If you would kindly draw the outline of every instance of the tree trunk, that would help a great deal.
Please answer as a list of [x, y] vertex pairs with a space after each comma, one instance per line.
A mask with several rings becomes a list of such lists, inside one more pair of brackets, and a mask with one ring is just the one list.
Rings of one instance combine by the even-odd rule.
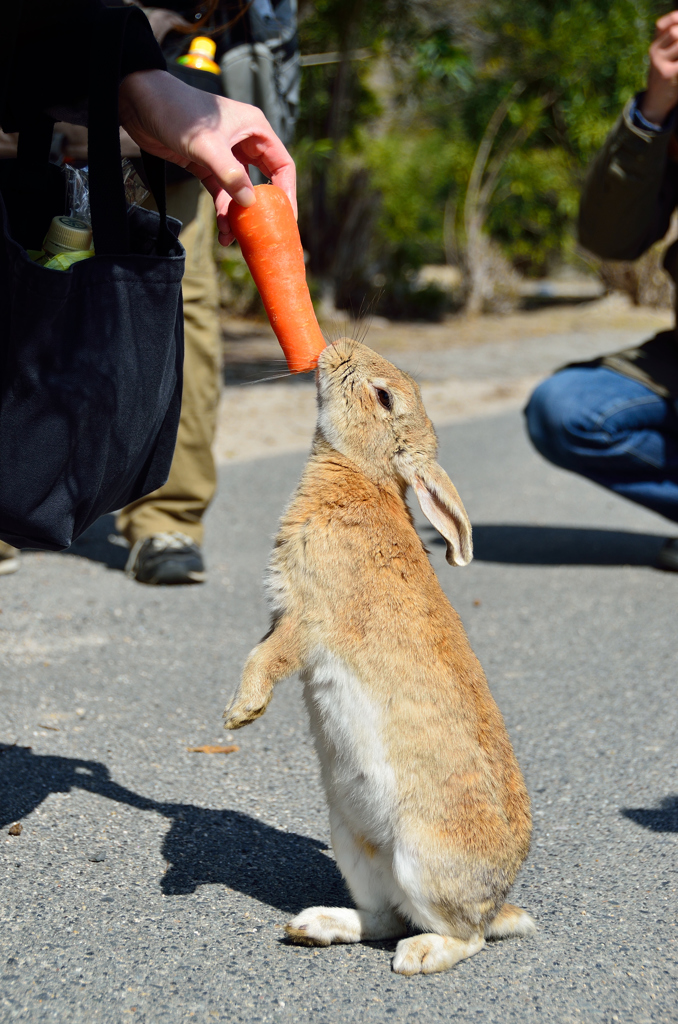
[[485, 281], [483, 250], [482, 222], [475, 218], [467, 226], [465, 265], [467, 281], [466, 299], [464, 311], [468, 317], [477, 317], [482, 313]]
[[[498, 105], [488, 123], [478, 148], [469, 179], [464, 206], [464, 217], [466, 240], [465, 265], [467, 281], [465, 311], [468, 316], [476, 316], [481, 313], [486, 285], [485, 278], [485, 253], [486, 247], [483, 231], [488, 199], [488, 190], [482, 183], [496, 137], [507, 114], [517, 97], [526, 88], [522, 82], [516, 82]], [[491, 176], [496, 180], [498, 172], [495, 168]]]

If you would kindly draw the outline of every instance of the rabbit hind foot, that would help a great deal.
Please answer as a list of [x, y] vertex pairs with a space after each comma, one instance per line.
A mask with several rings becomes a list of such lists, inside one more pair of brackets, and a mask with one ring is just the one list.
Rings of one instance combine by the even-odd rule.
[[505, 902], [494, 918], [485, 927], [484, 931], [486, 939], [500, 939], [512, 936], [528, 936], [536, 933], [536, 925], [533, 919], [527, 912], [516, 906]]
[[328, 946], [334, 943], [355, 943], [366, 940], [396, 938], [407, 933], [407, 925], [392, 911], [375, 912], [335, 907], [312, 907], [305, 910], [292, 919], [285, 927], [287, 934], [294, 943], [318, 946]]
[[483, 934], [479, 932], [468, 939], [464, 939], [436, 934], [420, 934], [403, 939], [398, 943], [392, 965], [393, 972], [410, 976], [421, 973], [428, 974], [448, 970], [460, 961], [473, 955], [484, 947], [485, 941]]

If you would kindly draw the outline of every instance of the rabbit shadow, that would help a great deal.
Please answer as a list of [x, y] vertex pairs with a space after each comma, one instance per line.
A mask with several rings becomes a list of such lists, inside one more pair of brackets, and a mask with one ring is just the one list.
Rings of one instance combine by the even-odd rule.
[[663, 799], [658, 808], [621, 808], [621, 814], [628, 819], [643, 827], [655, 832], [669, 832], [678, 833], [678, 794]]
[[239, 811], [206, 809], [189, 804], [160, 802], [140, 795], [114, 781], [105, 765], [100, 762], [50, 755], [36, 755], [27, 747], [0, 745], [0, 828], [23, 818], [34, 810], [51, 794], [81, 789], [142, 811], [153, 811], [171, 821], [171, 826], [163, 841], [162, 854], [169, 865], [159, 884], [164, 894], [178, 896], [192, 894], [202, 884], [221, 884], [291, 915], [310, 905], [333, 903], [346, 906], [351, 903], [336, 865], [326, 854], [327, 846], [323, 842], [291, 832], [283, 832]]
[[[576, 527], [560, 527], [512, 524], [479, 524], [473, 526], [474, 559], [478, 561], [529, 565], [654, 566], [660, 550], [666, 540], [665, 536], [613, 530]], [[444, 545], [445, 541], [429, 525], [422, 525], [420, 529], [428, 545]]]
[[69, 556], [73, 555], [104, 564], [114, 570], [124, 570], [129, 554], [127, 547], [121, 544], [111, 543], [109, 536], [117, 536], [115, 515], [107, 514], [98, 519], [61, 554]]

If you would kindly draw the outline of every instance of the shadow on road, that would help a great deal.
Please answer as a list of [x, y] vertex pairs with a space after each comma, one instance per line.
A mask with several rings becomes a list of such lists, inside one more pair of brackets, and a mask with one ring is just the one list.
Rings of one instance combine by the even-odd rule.
[[152, 811], [171, 820], [172, 825], [163, 842], [162, 853], [169, 865], [160, 885], [166, 895], [192, 894], [200, 884], [222, 884], [288, 913], [296, 913], [310, 905], [324, 904], [350, 906], [351, 902], [334, 862], [324, 854], [326, 844], [308, 837], [281, 831], [238, 811], [205, 809], [189, 804], [162, 803], [140, 795], [112, 781], [108, 768], [100, 762], [49, 755], [34, 755], [29, 747], [0, 745], [0, 828], [26, 817], [52, 793], [64, 793], [79, 788], [142, 811]]
[[621, 808], [621, 815], [654, 832], [678, 832], [678, 796], [674, 795], [665, 798], [658, 808], [645, 808], [637, 809]]
[[[473, 526], [474, 559], [481, 561], [532, 565], [653, 566], [666, 537], [655, 535], [601, 529], [501, 524], [479, 524]], [[423, 525], [422, 530], [426, 544], [446, 544], [432, 527]]]
[[129, 553], [128, 548], [112, 543], [108, 539], [110, 535], [116, 535], [115, 516], [109, 514], [101, 517], [90, 526], [63, 554], [83, 557], [89, 560], [106, 564], [109, 568], [117, 570], [124, 570]]
[[[533, 565], [653, 566], [666, 537], [655, 535], [602, 529], [504, 524], [478, 524], [473, 527], [474, 558], [479, 561]], [[114, 515], [105, 515], [98, 520], [63, 553], [106, 564], [111, 569], [124, 570], [129, 553], [126, 548], [110, 542], [108, 536], [116, 534]], [[441, 545], [445, 543], [434, 528], [425, 523], [420, 528], [425, 541], [428, 545]]]

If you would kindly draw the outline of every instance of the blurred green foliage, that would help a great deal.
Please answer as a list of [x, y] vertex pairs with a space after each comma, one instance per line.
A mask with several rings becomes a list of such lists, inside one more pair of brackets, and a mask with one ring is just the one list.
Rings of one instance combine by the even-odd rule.
[[[365, 298], [379, 294], [379, 308], [388, 315], [437, 315], [443, 307], [424, 301], [416, 286], [416, 271], [425, 263], [457, 262], [465, 266], [464, 213], [467, 187], [478, 148], [495, 110], [513, 88], [515, 97], [493, 140], [484, 181], [493, 176], [489, 198], [482, 212], [484, 231], [500, 246], [508, 260], [524, 274], [540, 277], [568, 258], [573, 251], [579, 192], [587, 166], [626, 102], [644, 83], [654, 20], [666, 7], [647, 0], [348, 0], [318, 0], [300, 11], [301, 53], [338, 51], [347, 57], [338, 63], [303, 68], [300, 115], [293, 150], [299, 169], [300, 225], [312, 275], [335, 294], [337, 305], [357, 309]], [[360, 48], [370, 49], [370, 60], [349, 59]]]

